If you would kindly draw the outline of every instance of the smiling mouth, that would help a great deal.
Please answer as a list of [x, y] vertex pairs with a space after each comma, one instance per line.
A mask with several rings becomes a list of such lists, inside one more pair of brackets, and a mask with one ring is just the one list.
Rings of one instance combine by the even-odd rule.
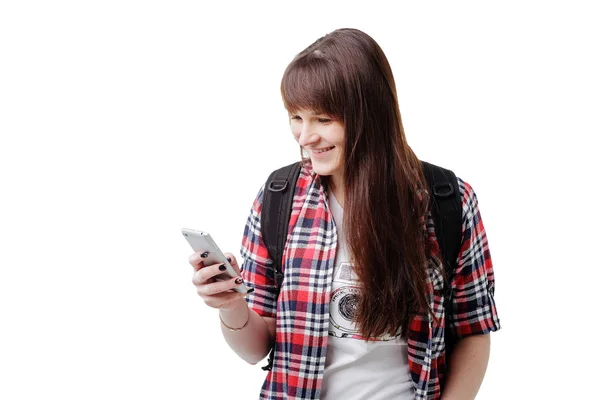
[[316, 150], [312, 150], [314, 153], [319, 154], [332, 150], [335, 146], [332, 146], [324, 149]]

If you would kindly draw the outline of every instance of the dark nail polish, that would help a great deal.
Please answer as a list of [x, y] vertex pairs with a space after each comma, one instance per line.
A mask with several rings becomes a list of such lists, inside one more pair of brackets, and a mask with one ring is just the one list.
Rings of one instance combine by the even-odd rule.
[[227, 257], [228, 262], [232, 263], [230, 262], [233, 260], [229, 257]]
[[235, 283], [239, 285], [240, 284], [244, 281], [243, 280], [241, 277], [238, 277], [235, 281]]
[[208, 256], [209, 252], [207, 251], [201, 254], [202, 259], [203, 258], [206, 258]]
[[224, 271], [226, 270], [226, 268], [225, 264], [223, 264], [219, 266], [219, 270]]

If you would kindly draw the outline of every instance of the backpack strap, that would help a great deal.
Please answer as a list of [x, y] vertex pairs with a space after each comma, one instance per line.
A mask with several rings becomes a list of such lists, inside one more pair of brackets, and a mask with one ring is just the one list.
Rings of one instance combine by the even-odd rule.
[[444, 269], [447, 278], [451, 276], [457, 260], [462, 240], [462, 206], [458, 184], [455, 174], [450, 170], [422, 161], [424, 172], [432, 193], [431, 200], [431, 210], [438, 240], [444, 263]]
[[[432, 217], [434, 222], [434, 227], [443, 262], [445, 287], [444, 300], [445, 310], [449, 306], [452, 294], [451, 281], [456, 265], [462, 241], [462, 201], [457, 179], [454, 173], [450, 170], [422, 161], [424, 173], [429, 185], [431, 192], [430, 200]], [[454, 346], [455, 342], [448, 325], [449, 321], [446, 317], [445, 336], [446, 355], [450, 353]]]
[[261, 231], [263, 240], [266, 245], [275, 270], [275, 279], [279, 289], [283, 280], [282, 265], [282, 255], [288, 234], [289, 222], [296, 183], [300, 172], [301, 166], [301, 162], [296, 162], [275, 171], [270, 175], [266, 183], [264, 192], [261, 216]]
[[[274, 171], [268, 178], [265, 187], [263, 198], [261, 217], [261, 231], [262, 237], [273, 263], [276, 284], [279, 291], [283, 281], [282, 262], [283, 252], [288, 234], [289, 224], [296, 184], [301, 168], [301, 162], [297, 162]], [[264, 370], [271, 370], [273, 364], [275, 345], [269, 354], [268, 365], [261, 368]]]

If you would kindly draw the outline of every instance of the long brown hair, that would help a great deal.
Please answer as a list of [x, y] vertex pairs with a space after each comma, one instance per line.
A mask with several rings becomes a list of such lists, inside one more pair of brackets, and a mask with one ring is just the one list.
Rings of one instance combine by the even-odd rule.
[[[415, 315], [430, 312], [427, 265], [431, 248], [425, 224], [429, 201], [426, 182], [420, 161], [407, 143], [400, 114], [394, 77], [386, 57], [379, 45], [368, 35], [357, 29], [338, 29], [317, 40], [294, 58], [285, 71], [281, 84], [281, 91], [285, 107], [291, 114], [303, 109], [314, 110], [340, 119], [345, 125], [344, 180], [345, 201], [343, 225], [363, 295], [359, 298], [355, 318], [361, 333], [367, 340], [386, 334], [395, 335], [401, 328], [402, 336], [406, 337], [410, 322]], [[322, 177], [324, 184], [329, 184], [329, 177]]]

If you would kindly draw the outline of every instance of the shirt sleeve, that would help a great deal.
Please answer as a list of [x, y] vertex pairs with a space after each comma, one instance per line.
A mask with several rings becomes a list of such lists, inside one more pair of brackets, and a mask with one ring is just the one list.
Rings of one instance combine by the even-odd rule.
[[267, 248], [262, 238], [261, 229], [261, 213], [264, 190], [264, 184], [260, 189], [251, 209], [244, 231], [240, 252], [243, 260], [240, 270], [245, 283], [254, 288], [254, 291], [245, 297], [246, 302], [258, 315], [269, 317], [275, 317], [277, 305], [277, 297], [278, 291], [274, 274], [273, 261], [270, 259]]
[[487, 237], [478, 206], [477, 198], [473, 189], [468, 183], [457, 177], [462, 197], [462, 243], [455, 272], [452, 280], [453, 294], [451, 309], [449, 315], [451, 327], [458, 338], [476, 334], [484, 334], [501, 329], [494, 299], [495, 282], [491, 256], [489, 251]]

